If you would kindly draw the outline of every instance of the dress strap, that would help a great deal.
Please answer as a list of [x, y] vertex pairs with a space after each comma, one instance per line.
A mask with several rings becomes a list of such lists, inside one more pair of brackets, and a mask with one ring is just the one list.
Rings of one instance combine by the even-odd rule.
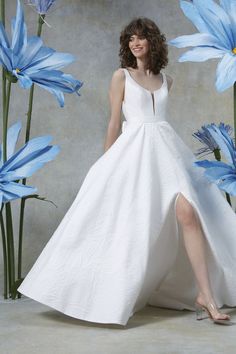
[[[121, 68], [124, 70], [126, 78], [128, 77], [130, 80], [130, 78], [137, 83], [137, 85], [141, 87], [146, 90], [145, 88], [144, 88], [133, 79], [129, 71], [127, 71], [129, 70], [125, 68]], [[162, 78], [163, 82], [162, 80], [162, 86], [166, 86], [167, 85], [167, 81], [165, 72], [163, 72], [161, 71]]]
[[167, 81], [165, 72], [161, 71], [161, 72], [163, 79], [163, 85], [166, 85], [167, 83]]
[[127, 75], [129, 74], [127, 69], [126, 68], [122, 68], [125, 73], [125, 76], [129, 76]]

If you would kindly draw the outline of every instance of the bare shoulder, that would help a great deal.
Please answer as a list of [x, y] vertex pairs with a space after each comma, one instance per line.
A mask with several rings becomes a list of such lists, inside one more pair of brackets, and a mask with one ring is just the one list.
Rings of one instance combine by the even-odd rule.
[[124, 92], [125, 76], [124, 70], [122, 68], [118, 68], [113, 72], [110, 84], [109, 93], [119, 97], [120, 97], [121, 100], [123, 97]]
[[171, 86], [172, 88], [173, 82], [173, 78], [168, 74], [166, 74], [167, 83], [169, 92], [170, 90]]
[[116, 69], [113, 73], [112, 77], [112, 81], [119, 83], [120, 83], [124, 82], [125, 74], [123, 68], [120, 68]]

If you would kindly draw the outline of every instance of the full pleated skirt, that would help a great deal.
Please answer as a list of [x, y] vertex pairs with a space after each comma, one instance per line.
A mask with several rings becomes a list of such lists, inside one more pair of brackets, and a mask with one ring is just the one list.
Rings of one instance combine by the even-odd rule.
[[71, 206], [18, 289], [22, 294], [72, 317], [94, 322], [126, 324], [131, 316], [147, 304], [169, 308], [194, 310], [194, 301], [198, 291], [193, 271], [183, 244], [183, 235], [176, 218], [176, 201], [181, 192], [192, 205], [200, 221], [206, 240], [206, 254], [210, 280], [215, 300], [219, 308], [223, 305], [236, 306], [236, 215], [217, 186], [205, 179], [203, 168], [192, 165], [196, 157], [167, 121], [159, 122], [134, 124], [125, 122], [122, 133], [115, 142], [90, 168]]

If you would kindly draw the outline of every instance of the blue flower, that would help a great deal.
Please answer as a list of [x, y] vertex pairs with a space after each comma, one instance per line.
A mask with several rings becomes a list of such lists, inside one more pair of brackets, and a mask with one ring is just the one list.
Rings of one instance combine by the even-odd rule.
[[0, 149], [0, 208], [3, 203], [9, 202], [9, 201], [30, 195], [36, 192], [37, 188], [25, 185], [15, 181], [17, 181], [30, 176], [47, 162], [53, 160], [60, 150], [60, 148], [56, 145], [48, 145], [52, 138], [51, 136], [47, 136], [37, 137], [30, 140], [19, 150], [15, 154], [14, 152], [15, 148], [21, 128], [21, 122], [17, 122], [8, 129], [7, 136], [7, 159], [4, 163], [3, 160], [2, 145]]
[[29, 5], [31, 5], [35, 6], [38, 13], [42, 15], [46, 14], [49, 9], [55, 1], [56, 0], [28, 0]]
[[51, 48], [43, 46], [42, 38], [35, 36], [27, 37], [27, 29], [25, 24], [23, 11], [19, 0], [17, 0], [17, 10], [16, 17], [12, 22], [12, 40], [10, 45], [3, 25], [0, 21], [0, 62], [9, 73], [18, 79], [21, 87], [28, 88], [34, 83], [47, 90], [56, 97], [61, 107], [64, 106], [64, 93], [72, 93], [76, 92], [80, 97], [78, 91], [83, 84], [81, 81], [77, 80], [70, 75], [57, 70], [74, 61], [76, 59], [70, 54], [57, 52]]
[[[211, 125], [203, 125], [200, 130], [198, 130], [194, 133], [191, 135], [198, 139], [201, 143], [205, 145], [205, 146], [199, 149], [198, 150], [195, 154], [197, 156], [204, 154], [206, 155], [220, 149], [219, 145], [217, 144], [208, 128], [216, 125], [212, 122]], [[220, 122], [219, 126], [218, 126], [220, 130], [223, 129], [230, 134], [231, 134], [233, 129], [230, 125], [225, 124], [222, 122]]]
[[236, 0], [220, 0], [220, 5], [212, 0], [194, 0], [192, 1], [180, 1], [180, 6], [187, 18], [193, 23], [200, 33], [180, 36], [169, 41], [168, 44], [181, 48], [190, 46], [194, 48], [186, 52], [179, 57], [179, 62], [190, 61], [201, 62], [213, 58], [222, 58], [217, 67], [216, 74], [216, 83], [215, 83], [217, 91], [221, 92], [232, 86], [236, 80]]
[[232, 139], [229, 135], [226, 129], [222, 128], [222, 126], [220, 130], [218, 126], [213, 125], [208, 127], [209, 132], [211, 133], [213, 138], [216, 142], [220, 148], [224, 155], [228, 163], [228, 164], [221, 161], [207, 161], [209, 160], [195, 161], [193, 164], [197, 166], [204, 167], [205, 171], [204, 173], [207, 178], [212, 182], [216, 183], [219, 188], [232, 195], [236, 196], [236, 148], [234, 143]]

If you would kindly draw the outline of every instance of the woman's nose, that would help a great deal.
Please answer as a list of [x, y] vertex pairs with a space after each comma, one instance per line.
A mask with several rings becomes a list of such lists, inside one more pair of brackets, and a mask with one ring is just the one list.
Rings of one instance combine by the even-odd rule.
[[138, 38], [134, 40], [134, 46], [138, 46], [136, 45], [140, 44], [140, 40]]

